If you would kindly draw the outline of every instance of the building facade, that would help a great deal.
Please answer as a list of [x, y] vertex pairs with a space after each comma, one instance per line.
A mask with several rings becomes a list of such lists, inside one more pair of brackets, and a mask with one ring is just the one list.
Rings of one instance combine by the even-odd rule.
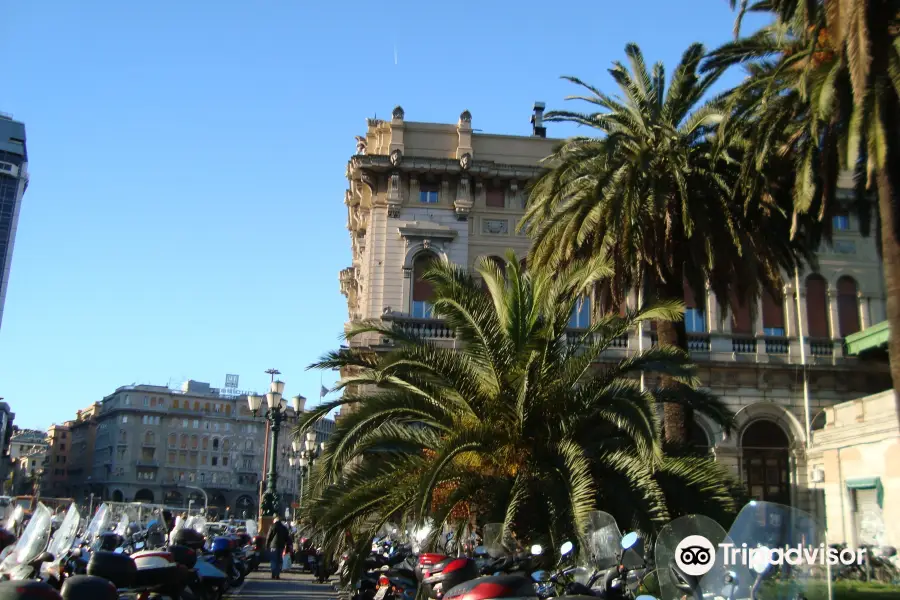
[[[830, 406], [891, 387], [886, 364], [862, 360], [846, 355], [842, 338], [885, 318], [885, 292], [875, 238], [862, 238], [855, 217], [848, 212], [835, 216], [833, 245], [820, 250], [818, 273], [784, 274], [785, 286], [779, 297], [763, 297], [753, 319], [749, 306], [735, 306], [725, 314], [709, 290], [684, 290], [690, 349], [705, 385], [727, 403], [737, 416], [729, 435], [699, 416], [693, 426], [696, 441], [707, 446], [742, 479], [756, 498], [808, 507], [809, 503], [806, 445], [811, 425]], [[471, 269], [480, 257], [502, 257], [509, 248], [522, 260], [530, 248], [530, 238], [515, 232], [525, 208], [527, 184], [541, 173], [541, 160], [550, 154], [557, 140], [548, 139], [542, 122], [543, 104], [534, 104], [532, 136], [481, 134], [472, 129], [472, 115], [464, 110], [455, 125], [406, 121], [402, 107], [394, 108], [391, 121], [368, 120], [366, 134], [357, 138], [356, 152], [347, 165], [349, 188], [345, 194], [352, 251], [352, 264], [340, 272], [341, 291], [348, 298], [348, 324], [363, 319], [378, 319], [450, 346], [455, 343], [453, 332], [431, 314], [429, 285], [421, 279], [429, 261], [441, 256]], [[656, 343], [653, 328], [628, 333], [606, 353], [611, 357], [624, 357]], [[582, 328], [607, 309], [601, 285], [572, 315], [572, 329]], [[386, 350], [377, 334], [354, 339], [352, 345]]]
[[22, 198], [28, 185], [28, 162], [24, 124], [0, 113], [0, 327], [2, 327], [3, 312], [7, 291], [16, 232]]
[[6, 402], [0, 402], [0, 481], [6, 482], [10, 480], [14, 472], [15, 462], [12, 458], [11, 453], [11, 443], [14, 430], [13, 420], [15, 416], [10, 407]]
[[68, 471], [70, 464], [71, 449], [70, 432], [71, 420], [61, 424], [54, 424], [49, 427], [47, 433], [47, 447], [45, 455], [43, 471], [40, 478], [41, 482], [41, 495], [57, 498], [66, 498], [71, 496], [71, 489], [68, 479]]
[[[229, 393], [201, 382], [189, 381], [178, 391], [164, 386], [142, 385], [121, 387], [101, 401], [77, 413], [76, 419], [50, 428], [42, 489], [44, 494], [69, 494], [83, 504], [91, 500], [138, 501], [198, 509], [207, 506], [218, 514], [255, 516], [259, 502], [267, 431], [265, 419], [250, 414], [246, 394]], [[284, 506], [290, 506], [298, 496], [300, 475], [289, 464], [288, 458], [296, 416], [290, 409], [279, 440], [278, 487]], [[317, 434], [324, 439], [334, 426], [331, 420], [317, 426]]]
[[10, 455], [11, 459], [15, 460], [22, 456], [38, 450], [44, 451], [47, 447], [47, 431], [28, 429], [22, 430], [16, 430], [13, 434], [10, 441]]

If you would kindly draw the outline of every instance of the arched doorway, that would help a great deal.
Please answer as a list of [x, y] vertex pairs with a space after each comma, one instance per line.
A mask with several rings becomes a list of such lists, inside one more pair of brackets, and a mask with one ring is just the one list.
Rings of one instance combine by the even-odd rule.
[[124, 502], [124, 495], [122, 491], [117, 489], [113, 491], [111, 500], [114, 502]]
[[217, 492], [213, 494], [209, 497], [210, 506], [213, 507], [214, 506], [216, 510], [219, 515], [225, 515], [226, 511], [228, 507], [228, 503], [223, 493]]
[[689, 431], [690, 447], [693, 453], [702, 456], [709, 454], [711, 444], [706, 431], [696, 420], [692, 420], [689, 426]]
[[744, 431], [741, 440], [743, 480], [752, 499], [790, 505], [790, 472], [789, 449], [790, 443], [788, 437], [782, 428], [774, 422], [766, 419], [762, 419], [751, 423]]
[[134, 500], [136, 502], [154, 503], [154, 495], [152, 491], [148, 489], [144, 488], [135, 493]]
[[236, 511], [235, 511], [240, 518], [253, 518], [256, 513], [255, 503], [252, 497], [248, 495], [242, 495], [237, 498], [235, 505]]
[[422, 252], [414, 258], [413, 267], [413, 280], [411, 298], [411, 315], [416, 318], [432, 318], [432, 308], [431, 301], [433, 297], [433, 288], [432, 284], [424, 279], [424, 275], [430, 267], [432, 262], [436, 260], [436, 256], [429, 252]]

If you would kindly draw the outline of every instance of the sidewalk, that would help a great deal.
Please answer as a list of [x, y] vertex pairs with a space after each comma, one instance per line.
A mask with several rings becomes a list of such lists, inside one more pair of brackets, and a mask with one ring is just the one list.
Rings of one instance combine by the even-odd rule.
[[281, 580], [272, 580], [267, 565], [263, 564], [259, 570], [249, 575], [241, 587], [226, 596], [227, 600], [272, 600], [281, 599], [324, 600], [336, 600], [337, 594], [331, 584], [337, 580], [333, 577], [329, 583], [323, 584], [316, 584], [310, 574], [302, 574], [295, 569], [281, 573]]

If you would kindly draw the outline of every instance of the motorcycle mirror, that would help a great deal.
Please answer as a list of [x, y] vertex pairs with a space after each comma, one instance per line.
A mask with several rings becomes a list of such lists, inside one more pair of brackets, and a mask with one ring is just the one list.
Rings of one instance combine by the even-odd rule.
[[122, 554], [124, 552], [124, 548], [123, 547], [119, 547], [114, 550], [114, 553], [118, 554]]
[[769, 560], [771, 553], [769, 549], [765, 547], [760, 547], [752, 551], [751, 568], [756, 573], [761, 574], [765, 573], [770, 567]]
[[484, 546], [482, 545], [483, 546], [479, 546], [475, 547], [474, 551], [476, 555], [482, 555], [486, 554], [486, 550]]
[[639, 539], [638, 533], [633, 532], [629, 532], [623, 536], [621, 542], [621, 546], [623, 550], [627, 550], [635, 546]]
[[640, 595], [634, 600], [656, 600], [658, 599], [651, 595]]
[[560, 552], [561, 556], [564, 556], [568, 554], [572, 551], [574, 546], [572, 542], [566, 541], [561, 545]]
[[534, 556], [539, 556], [542, 554], [543, 550], [542, 546], [538, 544], [536, 544], [531, 547], [531, 554]]

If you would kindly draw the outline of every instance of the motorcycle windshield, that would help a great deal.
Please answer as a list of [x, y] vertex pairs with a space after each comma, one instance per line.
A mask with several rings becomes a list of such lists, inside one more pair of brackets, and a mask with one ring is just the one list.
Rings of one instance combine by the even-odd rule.
[[733, 544], [728, 550], [728, 568], [737, 575], [738, 596], [769, 600], [793, 599], [801, 595], [814, 582], [824, 583], [827, 573], [827, 548], [824, 530], [812, 515], [804, 511], [776, 503], [752, 501], [742, 509], [728, 533], [728, 543]]
[[146, 529], [147, 546], [153, 548], [164, 545], [167, 539], [168, 533], [165, 523], [164, 516], [161, 509], [157, 508], [152, 511]]
[[721, 595], [727, 571], [723, 558], [724, 554], [723, 544], [728, 542], [725, 529], [717, 522], [710, 518], [702, 515], [686, 515], [678, 518], [663, 526], [658, 535], [655, 548], [655, 558], [661, 598], [696, 597], [696, 590], [716, 589], [715, 595]]
[[198, 515], [189, 518], [186, 523], [185, 527], [192, 529], [200, 533], [205, 535], [206, 531], [207, 521], [205, 517]]
[[70, 506], [60, 526], [53, 535], [47, 549], [56, 559], [60, 558], [73, 544], [81, 518], [80, 514], [74, 502]]
[[8, 531], [15, 532], [17, 525], [23, 520], [24, 516], [24, 510], [21, 505], [17, 505], [8, 519], [5, 527]]
[[505, 528], [503, 523], [489, 523], [484, 526], [483, 535], [483, 545], [486, 551], [491, 558], [500, 558], [506, 556], [515, 545], [509, 531]]
[[100, 505], [92, 518], [85, 531], [83, 542], [90, 545], [98, 535], [108, 529], [111, 515], [108, 505], [105, 503]]
[[256, 521], [250, 520], [245, 520], [245, 527], [248, 534], [251, 538], [255, 537], [259, 534], [259, 530]]
[[0, 570], [7, 572], [16, 566], [33, 561], [47, 546], [50, 535], [52, 520], [52, 513], [44, 504], [39, 502], [29, 522], [11, 554], [7, 556], [0, 568]]
[[594, 511], [589, 514], [588, 523], [585, 532], [585, 538], [587, 545], [587, 560], [598, 569], [607, 569], [616, 565], [621, 546], [621, 534], [614, 518], [608, 513], [601, 511]]
[[116, 534], [123, 537], [127, 537], [128, 532], [129, 524], [136, 520], [131, 511], [125, 510], [122, 514], [117, 525], [114, 530]]

